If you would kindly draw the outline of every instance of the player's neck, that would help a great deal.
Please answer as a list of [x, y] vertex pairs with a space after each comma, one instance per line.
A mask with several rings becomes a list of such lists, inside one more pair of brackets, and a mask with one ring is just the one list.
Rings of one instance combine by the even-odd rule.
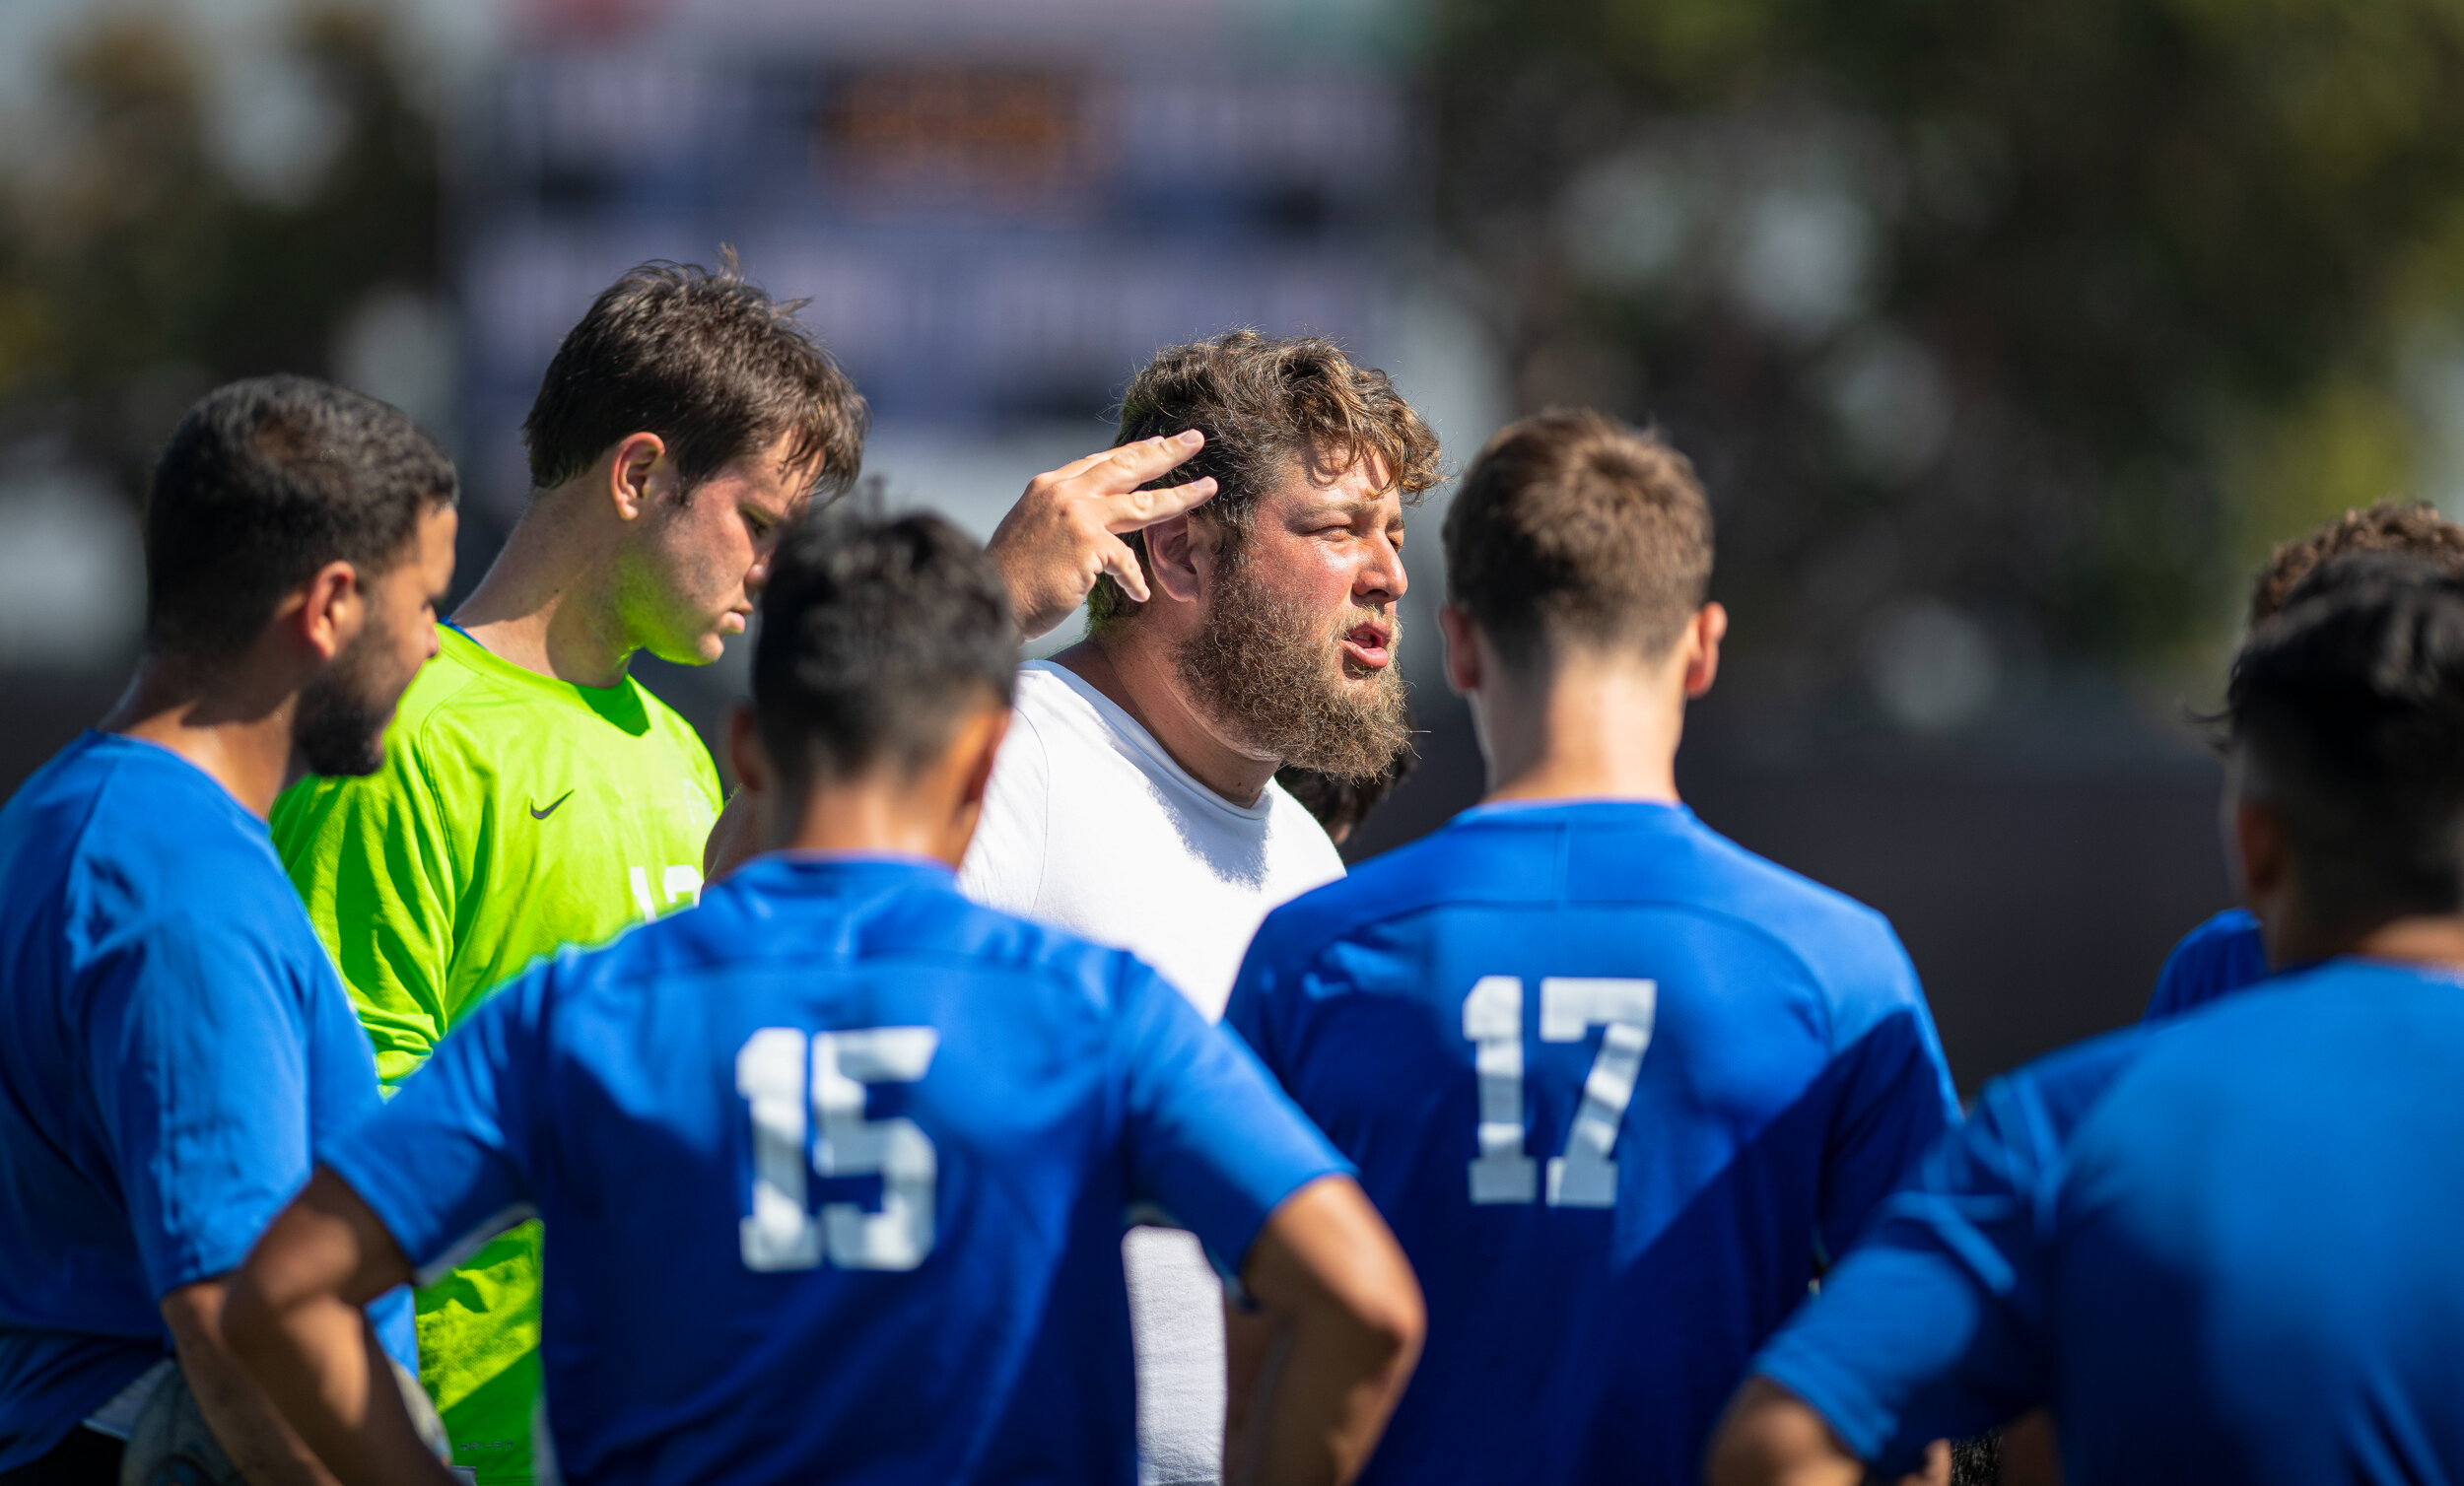
[[2299, 923], [2280, 923], [2271, 937], [2271, 961], [2276, 969], [2289, 969], [2343, 955], [2452, 972], [2464, 970], [2464, 916], [2421, 914], [2395, 918], [2359, 934], [2308, 931]]
[[639, 643], [624, 626], [617, 597], [612, 545], [592, 528], [583, 503], [567, 490], [539, 494], [479, 584], [451, 616], [455, 625], [491, 653], [524, 669], [578, 686], [603, 688], [619, 684]]
[[[1114, 634], [1084, 642], [1060, 653], [1054, 659], [1121, 708], [1151, 734], [1176, 763], [1206, 787], [1237, 806], [1254, 807], [1281, 762], [1260, 757], [1234, 743], [1191, 699], [1172, 661], [1172, 642], [1160, 633]], [[1140, 618], [1138, 625], [1159, 626], [1161, 619]]]
[[98, 725], [102, 730], [140, 738], [169, 750], [205, 773], [260, 820], [267, 817], [281, 790], [295, 777], [293, 728], [298, 696], [297, 685], [251, 675], [243, 664], [233, 678], [201, 681], [183, 669], [150, 657], [141, 660], [125, 694]]
[[1669, 668], [1574, 658], [1551, 662], [1528, 674], [1493, 673], [1471, 700], [1488, 770], [1487, 801], [1586, 798], [1678, 802], [1673, 765], [1683, 725], [1682, 683]]

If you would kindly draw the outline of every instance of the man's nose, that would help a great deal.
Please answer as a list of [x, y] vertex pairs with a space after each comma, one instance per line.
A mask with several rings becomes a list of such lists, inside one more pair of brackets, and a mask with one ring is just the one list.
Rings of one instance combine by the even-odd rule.
[[1400, 551], [1391, 539], [1381, 534], [1372, 545], [1368, 557], [1355, 578], [1354, 594], [1362, 599], [1400, 600], [1407, 590], [1408, 578]]

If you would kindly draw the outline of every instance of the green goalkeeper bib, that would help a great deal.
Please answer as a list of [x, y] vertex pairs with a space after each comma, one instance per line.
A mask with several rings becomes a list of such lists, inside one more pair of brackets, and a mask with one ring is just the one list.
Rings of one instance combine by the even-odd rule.
[[[445, 1034], [506, 979], [561, 946], [599, 944], [631, 924], [695, 901], [705, 844], [720, 804], [720, 786], [708, 751], [690, 725], [629, 677], [609, 689], [575, 687], [509, 663], [448, 626], [441, 628], [442, 649], [409, 686], [385, 738], [385, 768], [365, 779], [307, 779], [280, 797], [271, 820], [275, 843], [356, 1002], [388, 1093], [420, 1066]], [[532, 1423], [539, 1387], [540, 1227], [533, 1222], [498, 1239], [417, 1296], [422, 1379], [444, 1415], [458, 1465], [474, 1466], [486, 1486], [532, 1480]]]

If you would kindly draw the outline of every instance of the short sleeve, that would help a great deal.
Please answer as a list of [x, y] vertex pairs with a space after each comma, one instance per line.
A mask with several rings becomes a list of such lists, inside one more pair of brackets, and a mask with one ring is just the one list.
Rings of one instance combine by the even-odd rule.
[[991, 778], [976, 831], [959, 868], [958, 881], [961, 892], [974, 902], [1006, 912], [1033, 917], [1040, 895], [1050, 835], [1049, 814], [1051, 793], [1048, 751], [1032, 719], [1022, 710], [1013, 713], [1012, 725], [1003, 742]]
[[1824, 1168], [1818, 1231], [1826, 1256], [1842, 1255], [1872, 1220], [1881, 1203], [1915, 1178], [1919, 1163], [1945, 1129], [1958, 1121], [1958, 1107], [1946, 1061], [1913, 967], [1887, 929], [1858, 983], [1834, 998], [1832, 1012], [1834, 1110]]
[[445, 816], [424, 774], [416, 739], [389, 737], [384, 769], [370, 777], [306, 779], [279, 799], [271, 821], [276, 845], [319, 935], [332, 955], [375, 1048], [379, 1076], [386, 1088], [397, 1087], [438, 1046], [459, 1008], [450, 1003], [457, 881]]
[[247, 920], [180, 914], [148, 923], [96, 964], [88, 1002], [85, 1051], [97, 1110], [119, 1178], [143, 1269], [156, 1297], [236, 1268], [265, 1225], [306, 1181], [310, 1156], [308, 1030], [297, 967], [285, 964], [270, 940], [251, 933]]
[[1926, 1158], [1918, 1182], [1885, 1203], [1873, 1230], [1755, 1360], [1750, 1370], [1789, 1389], [1821, 1414], [1848, 1447], [1885, 1476], [1913, 1470], [1928, 1441], [1974, 1436], [2049, 1399], [2047, 1276], [2062, 1144], [2139, 1044], [2127, 1036], [2086, 1044], [1987, 1087], [1967, 1122], [1946, 1133]]
[[1326, 1175], [1349, 1175], [1352, 1170], [1272, 1081], [1239, 1038], [1210, 1026], [1178, 991], [1137, 961], [1123, 955], [1116, 1016], [1132, 1198], [1198, 1236], [1219, 1272], [1236, 1278], [1260, 1228], [1278, 1205], [1304, 1184]]
[[367, 1202], [411, 1261], [424, 1285], [500, 1232], [535, 1215], [533, 1145], [526, 1095], [537, 1088], [535, 1050], [541, 1041], [547, 986], [558, 962], [552, 961], [518, 979], [465, 1019], [381, 1112], [324, 1145], [316, 1157]]

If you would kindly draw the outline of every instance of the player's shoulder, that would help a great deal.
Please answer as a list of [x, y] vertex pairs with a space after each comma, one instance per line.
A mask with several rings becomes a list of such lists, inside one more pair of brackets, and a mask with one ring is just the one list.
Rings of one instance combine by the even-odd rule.
[[2151, 1020], [2177, 1015], [2213, 1001], [2269, 977], [2263, 940], [2257, 920], [2244, 910], [2230, 909], [2213, 916], [2185, 934], [2166, 957], [2146, 1014]]
[[759, 858], [705, 891], [699, 907], [633, 928], [566, 974], [651, 985], [678, 972], [784, 957], [805, 966], [898, 963], [958, 969], [973, 978], [1010, 981], [1010, 994], [1033, 995], [1037, 987], [1104, 1010], [1127, 982], [1152, 973], [1127, 951], [1092, 942], [1063, 929], [985, 906], [963, 896], [946, 870], [918, 866], [868, 870], [855, 891], [825, 896], [799, 890], [794, 878], [835, 870], [830, 863], [774, 856]]

